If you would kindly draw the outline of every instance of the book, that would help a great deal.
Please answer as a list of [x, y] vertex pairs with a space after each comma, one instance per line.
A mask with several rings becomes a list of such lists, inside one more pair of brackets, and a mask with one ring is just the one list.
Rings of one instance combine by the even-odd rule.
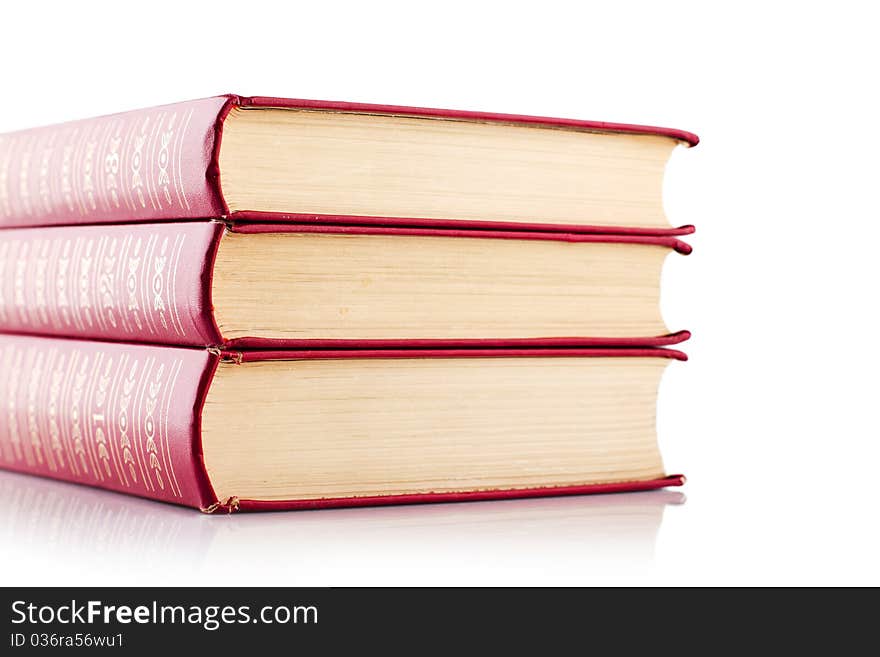
[[[119, 570], [156, 585], [177, 583], [194, 569], [210, 569], [228, 561], [243, 548], [242, 542], [260, 535], [263, 559], [307, 562], [310, 553], [325, 551], [328, 544], [347, 547], [352, 556], [381, 552], [382, 546], [393, 545], [400, 552], [412, 551], [426, 559], [437, 557], [454, 564], [456, 557], [466, 558], [476, 540], [485, 545], [485, 554], [514, 544], [524, 554], [553, 558], [564, 552], [615, 559], [650, 559], [666, 506], [676, 507], [686, 503], [684, 494], [676, 488], [629, 494], [549, 497], [505, 501], [425, 505], [416, 514], [408, 506], [338, 509], [331, 514], [301, 514], [293, 522], [280, 522], [275, 514], [238, 515], [229, 522], [195, 522], [191, 509], [154, 503], [150, 500], [109, 493], [89, 486], [73, 486], [63, 482], [0, 470], [0, 542], [49, 565], [75, 560], [95, 563], [97, 582], [116, 583]], [[106, 548], [99, 561], [95, 561], [95, 535]], [[180, 548], [173, 561], [166, 558], [169, 543]], [[13, 572], [6, 571], [5, 585], [15, 585]], [[596, 566], [607, 567], [605, 558]]]
[[686, 356], [671, 349], [518, 349], [225, 351], [5, 335], [0, 350], [0, 397], [4, 419], [0, 426], [0, 460], [6, 468], [198, 508], [204, 512], [349, 506], [541, 496], [651, 489], [682, 484], [681, 476], [665, 474], [654, 428], [657, 385], [667, 363]]
[[[156, 560], [173, 544], [180, 550], [175, 557], [175, 571], [186, 572], [199, 566], [215, 539], [217, 522], [194, 522], [191, 509], [158, 504], [148, 499], [115, 494], [90, 486], [77, 486], [64, 482], [0, 469], [0, 493], [7, 502], [0, 509], [0, 544], [17, 546], [19, 555], [28, 554], [31, 559], [55, 564], [64, 563], [68, 559], [83, 563], [93, 560], [96, 540], [103, 547], [100, 565], [96, 560], [94, 576], [99, 579], [102, 574], [116, 581], [121, 568], [130, 578], [140, 577], [155, 584], [162, 580], [157, 578]], [[173, 583], [175, 577], [165, 572], [164, 582]], [[4, 584], [13, 585], [8, 577]], [[678, 491], [658, 491], [673, 494]]]
[[697, 145], [697, 136], [681, 130], [602, 122], [378, 105], [227, 95], [0, 135], [0, 227], [171, 220], [225, 217], [240, 221], [397, 225], [648, 234], [687, 234], [692, 226], [673, 228], [662, 210], [662, 183], [665, 164], [676, 145]]
[[0, 331], [98, 339], [200, 346], [319, 348], [486, 346], [658, 346], [674, 344], [689, 337], [686, 331], [671, 333], [662, 319], [659, 302], [661, 269], [669, 252], [689, 253], [690, 247], [675, 237], [328, 225], [230, 224], [214, 221], [8, 229], [0, 232]]

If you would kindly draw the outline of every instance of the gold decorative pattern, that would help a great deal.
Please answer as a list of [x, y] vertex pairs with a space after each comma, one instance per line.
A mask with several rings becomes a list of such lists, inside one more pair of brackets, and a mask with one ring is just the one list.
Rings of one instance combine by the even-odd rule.
[[41, 144], [38, 174], [38, 194], [40, 198], [41, 205], [43, 213], [48, 213], [52, 212], [52, 203], [51, 176], [52, 168], [51, 164], [55, 149], [55, 142], [58, 134], [49, 131], [45, 136], [45, 141]]
[[7, 279], [8, 275], [6, 269], [8, 265], [8, 256], [10, 244], [7, 240], [0, 243], [0, 321], [6, 322], [8, 317], [7, 312], [7, 306], [8, 302], [5, 297], [3, 281]]
[[[65, 447], [62, 443], [59, 425], [59, 400], [62, 384], [65, 374], [66, 357], [60, 354], [49, 378], [48, 403], [46, 409], [50, 448], [55, 455], [55, 459], [61, 469], [65, 469]], [[53, 350], [54, 355], [58, 350]]]
[[178, 378], [183, 366], [182, 360], [177, 360], [172, 366], [168, 384], [166, 388], [167, 392], [161, 411], [161, 440], [160, 444], [165, 465], [166, 470], [170, 476], [169, 483], [172, 491], [176, 496], [181, 497], [182, 495], [173, 464], [171, 453], [169, 431], [169, 424], [170, 410], [174, 391]]
[[186, 332], [183, 326], [180, 316], [180, 307], [177, 300], [177, 275], [180, 269], [180, 261], [186, 236], [187, 235], [181, 234], [175, 240], [174, 262], [167, 280], [167, 293], [168, 303], [173, 313], [173, 324], [176, 334], [182, 337], [186, 337]]
[[120, 158], [120, 150], [122, 139], [119, 135], [119, 121], [113, 121], [109, 126], [108, 133], [112, 134], [109, 139], [104, 160], [104, 175], [105, 195], [111, 208], [117, 210], [120, 206], [119, 188]]
[[132, 322], [137, 332], [143, 331], [143, 323], [140, 312], [140, 305], [138, 299], [138, 271], [141, 261], [140, 252], [142, 240], [139, 236], [134, 242], [130, 249], [130, 253], [127, 259], [127, 264], [125, 284], [125, 289], [127, 296], [127, 303], [126, 308], [129, 318]]
[[29, 176], [30, 172], [31, 162], [33, 155], [33, 146], [34, 136], [31, 134], [26, 134], [22, 136], [21, 150], [19, 165], [18, 197], [23, 213], [30, 217], [33, 213], [30, 190], [30, 180]]
[[186, 189], [183, 183], [182, 165], [183, 159], [182, 155], [184, 142], [194, 111], [192, 108], [187, 113], [182, 128], [179, 132], [179, 141], [175, 151], [177, 155], [177, 175], [175, 178], [175, 186], [177, 190], [178, 200], [188, 210], [191, 208], [186, 193]]
[[29, 317], [29, 306], [26, 301], [25, 296], [25, 287], [29, 248], [29, 242], [13, 242], [12, 248], [18, 255], [15, 261], [15, 266], [13, 274], [13, 303], [18, 311], [21, 321], [26, 324], [30, 324]]
[[0, 136], [0, 215], [4, 215], [8, 216], [12, 213], [9, 184], [9, 172], [12, 159], [12, 154], [14, 150], [15, 136]]
[[39, 387], [43, 380], [45, 361], [45, 355], [42, 350], [30, 350], [27, 359], [29, 366], [30, 374], [27, 388], [26, 415], [27, 429], [31, 447], [35, 457], [37, 464], [42, 464], [46, 461], [49, 469], [54, 472], [57, 468], [50, 450], [47, 450], [45, 456], [41, 432], [38, 425], [38, 406], [40, 402]]
[[62, 438], [71, 468], [77, 477], [82, 476], [74, 449], [69, 420], [68, 401], [73, 384], [76, 364], [79, 354], [76, 350], [72, 350], [69, 354], [63, 369], [63, 374], [60, 392], [58, 399], [59, 413], [59, 420]]
[[136, 380], [135, 378], [138, 368], [138, 361], [134, 360], [127, 367], [127, 376], [122, 382], [121, 389], [122, 393], [119, 400], [117, 422], [120, 449], [122, 455], [123, 465], [127, 470], [128, 477], [135, 483], [139, 482], [138, 474], [139, 464], [135, 457], [135, 450], [129, 433], [131, 429], [131, 416], [130, 411], [132, 395], [134, 394]]
[[[0, 390], [5, 391], [6, 395], [12, 395], [11, 369], [11, 365], [14, 349], [12, 346], [6, 346], [2, 352], [2, 369], [0, 369]], [[0, 430], [0, 457], [5, 462], [10, 464], [15, 462], [16, 458], [11, 440], [11, 434], [8, 429], [4, 432]], [[2, 402], [3, 406], [2, 413], [8, 428], [8, 420], [7, 415], [10, 402], [4, 395]]]
[[67, 327], [71, 325], [71, 320], [69, 294], [69, 286], [68, 275], [70, 267], [70, 260], [73, 241], [69, 239], [63, 239], [57, 263], [55, 280], [56, 284], [55, 290], [56, 292], [56, 307], [60, 326]]
[[[131, 337], [140, 340], [146, 333], [164, 341], [172, 341], [173, 337], [191, 340], [193, 319], [178, 304], [178, 270], [181, 265], [189, 228], [172, 231], [134, 226], [127, 235], [115, 227], [105, 229], [94, 227], [83, 231], [82, 235], [71, 237], [68, 229], [29, 229], [8, 231], [0, 241], [0, 327], [10, 331], [48, 332], [63, 335], [78, 333], [88, 337]], [[191, 284], [202, 285], [195, 277]]]
[[70, 132], [64, 135], [66, 138], [64, 147], [62, 153], [62, 158], [60, 170], [60, 190], [64, 205], [69, 213], [74, 213], [76, 206], [74, 194], [72, 173], [73, 169], [74, 141], [78, 132], [78, 128], [73, 128]]
[[132, 440], [140, 469], [142, 481], [150, 491], [155, 491], [155, 485], [150, 477], [148, 465], [145, 465], [147, 458], [143, 437], [143, 405], [151, 370], [156, 361], [154, 357], [148, 356], [145, 360], [137, 383], [135, 401], [132, 408], [131, 423]]
[[177, 209], [177, 215], [205, 216], [209, 213], [194, 215], [185, 181], [202, 182], [185, 169], [184, 163], [187, 147], [199, 149], [190, 155], [205, 157], [198, 140], [188, 137], [193, 118], [204, 110], [202, 129], [208, 135], [213, 123], [207, 118], [222, 105], [222, 99], [205, 99], [172, 107], [146, 109], [41, 128], [0, 136], [0, 225], [8, 218], [21, 225], [23, 218], [42, 218], [54, 222], [66, 215], [79, 218], [105, 220], [119, 216], [123, 210], [140, 218]]
[[[7, 360], [6, 368], [9, 373], [7, 385], [6, 411], [7, 421], [7, 431], [12, 450], [14, 460], [19, 461], [25, 458], [19, 429], [17, 412], [18, 408], [18, 393], [21, 377], [23, 356], [23, 352], [12, 348], [11, 355]], [[27, 464], [31, 465], [29, 457]]]
[[81, 323], [91, 328], [93, 324], [92, 311], [92, 305], [90, 295], [91, 269], [93, 262], [93, 258], [94, 240], [91, 239], [87, 240], [81, 240], [82, 247], [78, 262], [78, 299], [77, 308]]
[[163, 469], [159, 459], [157, 444], [157, 421], [155, 417], [156, 406], [159, 402], [158, 398], [164, 380], [165, 364], [160, 364], [149, 382], [147, 395], [144, 404], [143, 431], [146, 451], [149, 461], [149, 465], [153, 478], [160, 489], [164, 490], [166, 485], [162, 474]]
[[89, 357], [85, 356], [81, 361], [79, 367], [74, 374], [71, 395], [69, 420], [72, 444], [77, 463], [84, 474], [91, 474], [87, 457], [82, 425], [82, 399], [88, 374]]
[[167, 310], [163, 294], [163, 277], [167, 263], [168, 237], [166, 236], [162, 241], [162, 245], [159, 253], [153, 259], [153, 270], [151, 284], [151, 290], [153, 298], [152, 308], [158, 315], [158, 320], [161, 324], [163, 328], [168, 329], [168, 321], [165, 314]]
[[85, 348], [23, 338], [11, 338], [0, 352], [0, 395], [4, 401], [3, 420], [0, 424], [0, 460], [12, 466], [63, 478], [105, 484], [122, 490], [133, 489], [162, 496], [183, 497], [172, 459], [169, 427], [174, 401], [174, 390], [184, 364], [181, 357], [156, 358], [136, 347]]
[[39, 240], [35, 242], [34, 254], [36, 257], [33, 277], [34, 295], [34, 307], [37, 322], [41, 325], [49, 325], [47, 289], [49, 262], [51, 243], [49, 240]]

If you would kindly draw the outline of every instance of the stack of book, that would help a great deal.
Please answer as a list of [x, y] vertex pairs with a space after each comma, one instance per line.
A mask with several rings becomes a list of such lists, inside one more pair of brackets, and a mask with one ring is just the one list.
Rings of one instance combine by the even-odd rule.
[[675, 146], [697, 144], [695, 135], [671, 129], [522, 116], [256, 97], [222, 96], [0, 136], [0, 466], [199, 508], [203, 511], [326, 507], [641, 490], [682, 484], [682, 476], [665, 474], [655, 432], [656, 391], [666, 364], [685, 355], [667, 347], [687, 339], [687, 331], [668, 331], [659, 311], [660, 272], [667, 254], [691, 250], [678, 238], [694, 229], [671, 227], [663, 213], [661, 191], [665, 164]]

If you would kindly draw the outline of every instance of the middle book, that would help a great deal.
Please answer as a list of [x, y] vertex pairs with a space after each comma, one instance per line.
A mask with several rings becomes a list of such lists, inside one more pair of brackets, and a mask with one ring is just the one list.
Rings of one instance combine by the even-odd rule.
[[306, 348], [488, 346], [663, 346], [687, 340], [688, 332], [670, 333], [662, 318], [659, 305], [661, 269], [669, 252], [690, 253], [690, 246], [673, 237], [314, 225], [249, 224], [233, 225], [209, 220], [178, 223], [15, 229], [0, 231], [0, 331], [190, 346], [261, 348]]

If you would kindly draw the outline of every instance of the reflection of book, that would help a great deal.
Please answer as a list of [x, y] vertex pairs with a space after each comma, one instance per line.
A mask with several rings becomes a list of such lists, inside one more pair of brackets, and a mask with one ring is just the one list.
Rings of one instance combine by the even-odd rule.
[[[22, 563], [25, 557], [39, 563], [40, 572], [59, 571], [59, 584], [92, 584], [91, 576], [150, 577], [154, 583], [173, 583], [162, 576], [172, 568], [184, 570], [199, 567], [215, 532], [210, 519], [180, 508], [158, 505], [146, 500], [113, 495], [91, 487], [74, 485], [8, 472], [0, 471], [0, 554], [15, 550], [18, 558], [3, 560], [7, 563]], [[87, 564], [90, 577], [76, 576], [79, 569]], [[6, 582], [14, 578], [15, 572], [7, 572]], [[168, 562], [172, 552], [174, 564]]]
[[[366, 509], [340, 509], [293, 514], [269, 513], [212, 518], [141, 500], [109, 495], [95, 489], [0, 471], [0, 559], [25, 566], [27, 560], [62, 584], [179, 584], [204, 583], [202, 576], [222, 574], [219, 584], [335, 584], [342, 573], [361, 572], [361, 581], [380, 582], [411, 567], [455, 574], [462, 565], [483, 564], [490, 571], [511, 573], [509, 583], [517, 583], [516, 571], [544, 569], [549, 582], [565, 583], [564, 576], [549, 571], [560, 558], [580, 569], [572, 576], [605, 572], [619, 562], [628, 572], [650, 564], [666, 505], [681, 505], [686, 497], [677, 491], [662, 490], [628, 494]], [[271, 574], [241, 558], [241, 554], [258, 554], [260, 563], [272, 564]], [[14, 568], [3, 577], [6, 584], [18, 585]]]
[[296, 522], [278, 522], [283, 517], [276, 514], [259, 514], [235, 517], [234, 522], [218, 524], [218, 539], [213, 544], [213, 551], [227, 555], [256, 543], [275, 546], [279, 553], [292, 549], [302, 559], [318, 559], [321, 553], [347, 559], [350, 552], [360, 552], [367, 557], [390, 550], [394, 553], [459, 555], [463, 559], [476, 558], [479, 552], [503, 558], [505, 554], [534, 557], [542, 552], [550, 559], [555, 554], [570, 552], [586, 556], [652, 558], [655, 539], [662, 522], [665, 506], [684, 504], [685, 496], [678, 491], [659, 490], [648, 492], [593, 496], [547, 498], [410, 507], [388, 507], [376, 509], [345, 509], [296, 515]]
[[257, 554], [268, 563], [285, 565], [276, 574], [248, 565], [226, 571], [224, 581], [231, 585], [390, 585], [579, 585], [636, 581], [653, 567], [656, 544], [666, 506], [684, 503], [684, 495], [676, 491], [660, 490], [649, 492], [434, 505], [327, 510], [297, 514], [291, 518], [289, 514], [242, 514], [217, 523], [218, 530], [206, 560], [210, 564], [236, 563], [243, 554]]

